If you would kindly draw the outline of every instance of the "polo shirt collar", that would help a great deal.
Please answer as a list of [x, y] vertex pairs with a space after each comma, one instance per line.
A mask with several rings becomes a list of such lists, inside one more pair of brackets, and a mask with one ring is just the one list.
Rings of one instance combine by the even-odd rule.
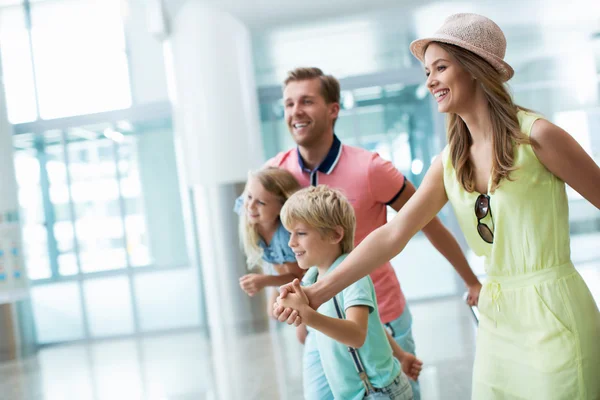
[[342, 152], [342, 146], [341, 142], [334, 133], [334, 139], [331, 147], [328, 153], [325, 158], [318, 167], [314, 170], [312, 170], [306, 167], [300, 153], [299, 148], [297, 148], [297, 152], [299, 165], [302, 171], [312, 173], [315, 171], [318, 171], [322, 173], [329, 174], [333, 171], [338, 162]]

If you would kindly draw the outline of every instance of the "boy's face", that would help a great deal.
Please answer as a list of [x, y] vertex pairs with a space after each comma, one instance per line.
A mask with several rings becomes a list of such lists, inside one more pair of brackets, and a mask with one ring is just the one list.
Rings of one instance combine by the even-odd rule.
[[323, 235], [317, 229], [300, 222], [295, 222], [290, 228], [291, 237], [288, 244], [295, 254], [299, 266], [303, 269], [308, 269], [314, 266], [329, 266], [321, 264], [329, 262], [332, 254], [339, 252], [339, 243]]

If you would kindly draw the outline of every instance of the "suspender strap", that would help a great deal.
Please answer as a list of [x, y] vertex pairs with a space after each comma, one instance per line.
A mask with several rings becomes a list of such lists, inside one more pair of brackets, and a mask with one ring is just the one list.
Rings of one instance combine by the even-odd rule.
[[[348, 350], [350, 354], [358, 374], [366, 390], [367, 394], [371, 393], [375, 391], [369, 380], [359, 355], [357, 349], [348, 346]], [[340, 306], [335, 296], [333, 298], [334, 304], [337, 314], [340, 319], [345, 319]]]

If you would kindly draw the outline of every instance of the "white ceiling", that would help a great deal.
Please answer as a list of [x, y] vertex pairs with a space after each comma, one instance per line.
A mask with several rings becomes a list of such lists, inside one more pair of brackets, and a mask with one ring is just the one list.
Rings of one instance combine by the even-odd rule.
[[426, 0], [301, 0], [297, 1], [283, 0], [165, 0], [169, 4], [174, 7], [185, 1], [199, 1], [231, 13], [247, 24], [252, 30], [260, 30], [292, 25], [317, 23], [326, 20], [358, 16], [377, 19], [381, 18], [387, 21], [396, 20], [400, 23], [415, 23], [416, 19], [421, 20], [426, 19], [439, 20], [450, 14], [458, 12], [474, 12], [486, 15], [495, 20], [500, 26], [563, 25], [595, 25], [600, 31], [600, 0], [473, 0], [469, 1], [451, 0], [446, 1]]
[[320, 36], [332, 30], [346, 29], [350, 26], [370, 26], [369, 30], [377, 33], [378, 37], [392, 37], [391, 32], [399, 33], [406, 38], [414, 38], [433, 33], [447, 16], [459, 12], [475, 12], [490, 17], [505, 31], [509, 43], [507, 57], [516, 66], [563, 51], [572, 50], [591, 37], [594, 32], [600, 32], [600, 0], [424, 0], [301, 0], [297, 1], [283, 0], [163, 0], [168, 2], [171, 13], [176, 11], [179, 5], [186, 1], [197, 1], [231, 13], [243, 22], [259, 37], [291, 37], [300, 41], [302, 36]]

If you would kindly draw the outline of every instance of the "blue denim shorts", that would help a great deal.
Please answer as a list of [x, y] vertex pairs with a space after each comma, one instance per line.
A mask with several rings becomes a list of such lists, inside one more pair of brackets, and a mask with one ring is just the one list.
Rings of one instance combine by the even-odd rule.
[[405, 374], [401, 373], [390, 385], [383, 388], [377, 388], [375, 392], [372, 392], [365, 395], [364, 400], [413, 400], [413, 392], [409, 380]]

